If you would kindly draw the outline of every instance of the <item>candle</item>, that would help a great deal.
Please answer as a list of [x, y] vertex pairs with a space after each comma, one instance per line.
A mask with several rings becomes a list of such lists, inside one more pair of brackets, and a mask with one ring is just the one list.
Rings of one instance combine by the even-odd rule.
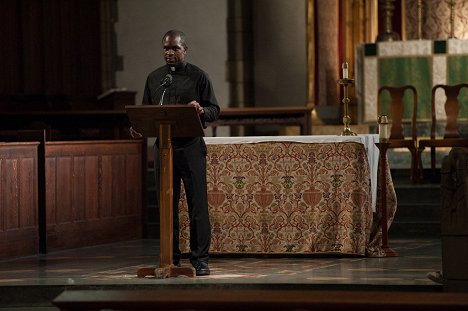
[[388, 118], [386, 115], [382, 115], [378, 117], [379, 133], [379, 139], [381, 142], [385, 142], [388, 140], [389, 136], [389, 132], [388, 125], [389, 127]]
[[348, 64], [349, 63], [345, 62], [342, 64], [343, 78], [344, 79], [348, 79]]
[[386, 124], [380, 124], [379, 129], [379, 138], [381, 141], [385, 141], [387, 138], [387, 128]]

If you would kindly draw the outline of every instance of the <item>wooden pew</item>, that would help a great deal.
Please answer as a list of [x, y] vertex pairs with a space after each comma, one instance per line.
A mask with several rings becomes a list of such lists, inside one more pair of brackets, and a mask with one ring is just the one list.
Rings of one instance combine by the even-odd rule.
[[38, 197], [38, 142], [0, 142], [0, 214], [1, 218], [0, 229], [0, 258], [5, 258], [32, 255], [39, 253], [39, 248]]
[[13, 131], [10, 136], [0, 136], [0, 141], [11, 141], [0, 144], [0, 214], [5, 220], [0, 227], [0, 236], [5, 243], [0, 244], [0, 258], [9, 258], [46, 252], [52, 250], [59, 250], [138, 238], [143, 236], [142, 221], [146, 203], [146, 141], [138, 140], [54, 141], [46, 141], [44, 129], [31, 131]]
[[47, 251], [60, 250], [132, 239], [141, 238], [142, 234], [143, 196], [144, 181], [143, 160], [146, 145], [138, 140], [101, 140], [97, 141], [76, 141], [46, 142], [45, 155], [46, 189], [46, 209]]

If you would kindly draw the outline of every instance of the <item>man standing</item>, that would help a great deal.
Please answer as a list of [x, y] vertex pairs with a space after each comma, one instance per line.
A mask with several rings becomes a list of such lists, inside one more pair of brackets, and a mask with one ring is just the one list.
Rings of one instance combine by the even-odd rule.
[[[206, 159], [207, 149], [202, 137], [172, 138], [173, 152], [173, 209], [174, 213], [173, 254], [173, 264], [180, 267], [181, 252], [179, 248], [179, 228], [178, 207], [182, 180], [184, 184], [187, 200], [190, 223], [190, 260], [198, 276], [210, 275], [208, 263], [211, 238], [211, 230], [208, 209], [206, 171]], [[213, 90], [212, 84], [207, 74], [195, 65], [185, 62], [185, 56], [188, 49], [185, 34], [177, 30], [170, 30], [162, 37], [163, 53], [166, 65], [156, 69], [148, 75], [144, 91], [143, 104], [181, 104], [195, 107], [204, 126], [205, 122], [215, 121], [218, 117], [220, 109]], [[156, 184], [159, 189], [159, 153], [158, 140], [154, 146]]]

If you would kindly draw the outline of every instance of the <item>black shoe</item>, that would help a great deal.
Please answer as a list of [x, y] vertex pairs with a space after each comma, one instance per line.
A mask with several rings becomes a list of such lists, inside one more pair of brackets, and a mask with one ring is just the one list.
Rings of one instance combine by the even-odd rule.
[[173, 265], [177, 267], [181, 267], [181, 265], [180, 261], [173, 261]]
[[207, 262], [199, 262], [195, 265], [196, 275], [197, 276], [206, 276], [210, 275], [210, 270]]

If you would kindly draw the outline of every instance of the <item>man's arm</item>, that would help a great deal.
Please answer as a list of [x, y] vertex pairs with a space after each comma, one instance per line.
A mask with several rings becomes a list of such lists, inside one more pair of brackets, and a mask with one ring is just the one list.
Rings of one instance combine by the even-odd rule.
[[219, 115], [220, 109], [219, 105], [215, 96], [214, 90], [211, 81], [207, 75], [203, 75], [203, 77], [200, 86], [200, 104], [203, 109], [203, 113], [200, 114], [200, 119], [201, 117], [202, 122], [212, 122], [217, 120]]

